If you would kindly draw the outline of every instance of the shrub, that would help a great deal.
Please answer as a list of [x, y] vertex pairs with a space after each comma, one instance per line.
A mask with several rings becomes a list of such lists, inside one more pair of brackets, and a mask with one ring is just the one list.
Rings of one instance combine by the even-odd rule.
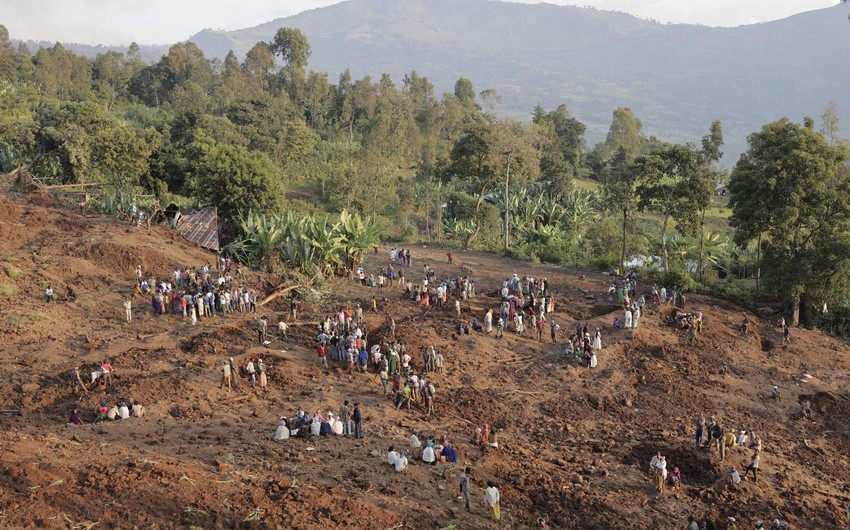
[[740, 280], [730, 278], [726, 278], [717, 282], [713, 287], [712, 294], [717, 297], [728, 300], [736, 304], [746, 308], [753, 308], [755, 304], [754, 301], [754, 290], [750, 287]]
[[19, 291], [18, 287], [14, 285], [8, 284], [0, 284], [0, 296], [5, 297], [10, 297], [16, 295]]
[[24, 275], [24, 271], [19, 268], [9, 265], [5, 267], [5, 271], [8, 277], [14, 280], [21, 279]]

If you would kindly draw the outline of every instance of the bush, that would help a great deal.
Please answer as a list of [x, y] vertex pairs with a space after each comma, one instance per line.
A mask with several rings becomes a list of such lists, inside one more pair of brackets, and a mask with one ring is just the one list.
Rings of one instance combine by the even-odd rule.
[[10, 265], [5, 267], [5, 271], [8, 277], [14, 280], [20, 279], [24, 276], [24, 272], [19, 268]]
[[0, 284], [0, 296], [5, 297], [10, 297], [16, 295], [19, 291], [18, 287], [14, 285], [8, 284]]
[[672, 269], [667, 272], [659, 272], [655, 278], [660, 285], [668, 286], [672, 285], [679, 286], [684, 286], [687, 290], [692, 291], [696, 288], [697, 283], [688, 272], [678, 269]]
[[728, 300], [736, 304], [746, 308], [753, 308], [755, 305], [754, 290], [742, 281], [730, 278], [726, 278], [717, 282], [712, 289], [712, 294], [717, 297]]

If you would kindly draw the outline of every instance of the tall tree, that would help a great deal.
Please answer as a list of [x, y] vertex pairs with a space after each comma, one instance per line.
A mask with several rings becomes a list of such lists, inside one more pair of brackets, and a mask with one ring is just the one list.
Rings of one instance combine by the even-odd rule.
[[306, 69], [311, 52], [310, 44], [305, 34], [299, 28], [291, 28], [283, 27], [278, 29], [273, 40], [269, 46], [270, 50], [284, 62], [281, 71], [281, 77], [282, 85], [291, 98], [295, 101], [301, 101], [306, 80]]
[[627, 163], [633, 161], [641, 152], [645, 142], [642, 132], [643, 126], [641, 120], [636, 117], [629, 107], [614, 110], [611, 124], [606, 139], [602, 145], [602, 159], [607, 161], [610, 157], [619, 155], [621, 149], [625, 155]]
[[847, 158], [847, 149], [843, 146], [832, 147], [813, 127], [813, 120], [808, 118], [803, 126], [783, 119], [767, 125], [749, 137], [749, 147], [735, 166], [730, 181], [732, 216], [730, 224], [736, 229], [736, 241], [740, 244], [766, 232], [769, 237], [765, 244], [765, 282], [787, 301], [792, 310], [794, 325], [799, 322], [801, 309], [806, 320], [808, 308], [846, 293], [847, 272], [850, 262], [850, 202], [846, 199], [850, 191], [850, 178], [836, 170]]
[[515, 184], [535, 179], [539, 171], [539, 160], [537, 151], [535, 147], [537, 143], [537, 125], [524, 126], [513, 120], [506, 120], [495, 124], [491, 131], [489, 151], [490, 163], [497, 173], [504, 177], [504, 248], [506, 252], [510, 247], [510, 191], [512, 179]]
[[468, 249], [472, 242], [479, 234], [481, 227], [481, 208], [485, 195], [498, 184], [500, 176], [497, 169], [492, 165], [491, 148], [491, 131], [489, 127], [484, 125], [476, 125], [468, 128], [453, 147], [451, 155], [451, 164], [446, 174], [455, 178], [464, 183], [475, 195], [475, 229], [466, 238], [463, 248]]
[[604, 169], [602, 175], [604, 201], [607, 208], [622, 214], [622, 240], [620, 262], [620, 269], [621, 273], [625, 271], [625, 266], [627, 247], [627, 227], [630, 216], [637, 210], [640, 199], [638, 192], [638, 180], [632, 164], [628, 160], [629, 156], [625, 148], [621, 147], [615, 154], [610, 163]]
[[697, 153], [690, 146], [676, 145], [668, 145], [650, 154], [639, 156], [635, 161], [636, 178], [639, 182], [637, 192], [641, 199], [640, 206], [662, 214], [661, 247], [664, 270], [669, 272], [668, 231], [670, 218], [682, 210], [687, 196], [688, 186], [697, 175]]

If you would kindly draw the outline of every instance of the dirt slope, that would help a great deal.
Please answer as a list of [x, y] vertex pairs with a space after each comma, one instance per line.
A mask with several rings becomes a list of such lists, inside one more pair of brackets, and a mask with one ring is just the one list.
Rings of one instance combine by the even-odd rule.
[[[694, 341], [667, 322], [668, 309], [651, 307], [637, 331], [611, 329], [615, 308], [604, 297], [608, 276], [457, 251], [454, 266], [447, 266], [443, 249], [413, 247], [415, 279], [426, 259], [440, 276], [459, 273], [461, 264], [473, 269], [479, 295], [463, 307], [467, 319], [497, 305], [501, 280], [514, 273], [548, 277], [556, 294], [556, 320], [565, 332], [581, 321], [602, 329], [605, 346], [593, 371], [566, 363], [561, 347], [508, 333], [503, 341], [479, 334], [457, 337], [452, 311], [433, 308], [425, 314], [397, 290], [378, 291], [336, 279], [321, 307], [303, 307], [300, 322], [314, 322], [339, 308], [377, 296], [381, 310], [395, 315], [399, 334], [420, 364], [422, 347], [433, 344], [445, 354], [445, 373], [431, 375], [438, 389], [436, 417], [427, 418], [420, 410], [396, 411], [381, 395], [380, 383], [372, 374], [349, 375], [336, 366], [328, 376], [316, 369], [311, 325], [295, 325], [287, 343], [274, 336], [269, 348], [258, 348], [250, 317], [242, 315], [201, 320], [194, 329], [176, 315], [154, 317], [140, 298], [134, 324], [122, 321], [121, 297], [129, 292], [137, 263], [161, 276], [181, 266], [209, 263], [215, 258], [162, 228], [134, 229], [103, 217], [88, 217], [0, 197], [2, 377], [5, 382], [0, 407], [22, 415], [0, 415], [0, 528], [83, 528], [96, 521], [99, 528], [442, 528], [452, 523], [463, 529], [492, 528], [481, 502], [485, 480], [494, 479], [502, 490], [503, 528], [532, 528], [537, 517], [546, 517], [553, 529], [685, 528], [687, 515], [735, 516], [748, 529], [756, 519], [786, 518], [793, 528], [838, 528], [849, 496], [850, 349], [845, 342], [797, 329], [791, 347], [781, 348], [781, 331], [761, 321], [747, 338], [736, 333], [742, 310], [725, 302], [693, 294], [688, 304], [706, 313], [706, 331]], [[716, 453], [693, 447], [693, 422], [700, 412], [761, 435], [765, 446], [760, 480], [731, 493], [715, 485], [728, 466], [749, 460], [749, 451], [733, 448], [723, 464]], [[343, 398], [362, 402], [367, 439], [327, 438], [273, 442], [276, 418], [299, 410], [338, 409]], [[387, 445], [405, 445], [412, 431], [448, 436], [459, 451], [461, 464], [430, 467], [416, 461], [401, 475], [384, 464]], [[220, 389], [217, 365], [229, 355], [240, 361], [260, 354], [270, 363], [270, 391], [263, 393], [242, 386], [232, 393]], [[106, 356], [116, 367], [115, 386], [78, 401], [63, 379], [74, 364], [92, 368]], [[71, 409], [79, 408], [87, 421], [98, 401], [136, 400], [148, 406], [146, 418], [79, 426], [65, 425]], [[657, 449], [682, 470], [685, 486], [680, 494], [655, 494], [644, 470]], [[500, 449], [485, 449], [469, 444], [474, 426], [487, 422], [500, 430]], [[474, 468], [472, 515], [457, 498], [457, 478], [466, 463]], [[48, 282], [60, 293], [71, 282], [80, 300], [46, 305], [40, 296]], [[800, 396], [811, 396], [817, 410], [813, 421], [798, 419]], [[385, 335], [384, 316], [372, 314], [366, 320], [373, 338]], [[388, 247], [368, 259], [369, 270], [385, 263]], [[781, 401], [766, 399], [774, 383], [784, 389]], [[285, 306], [262, 308], [275, 323]], [[249, 283], [257, 286], [258, 276], [249, 272]]]

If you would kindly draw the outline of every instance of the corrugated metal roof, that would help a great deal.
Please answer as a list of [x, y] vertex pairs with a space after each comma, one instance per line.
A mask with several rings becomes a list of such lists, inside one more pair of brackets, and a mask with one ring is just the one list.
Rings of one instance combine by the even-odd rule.
[[208, 207], [200, 210], [183, 211], [177, 225], [176, 231], [187, 239], [205, 248], [218, 251], [219, 247], [217, 215], [217, 207]]

